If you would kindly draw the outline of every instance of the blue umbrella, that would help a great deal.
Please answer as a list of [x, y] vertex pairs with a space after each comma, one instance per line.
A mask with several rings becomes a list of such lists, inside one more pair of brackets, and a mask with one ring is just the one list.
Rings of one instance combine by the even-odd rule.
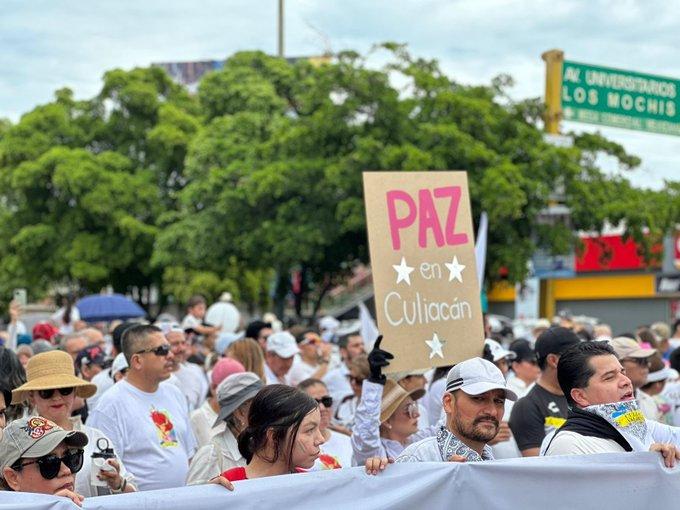
[[76, 305], [80, 313], [81, 319], [87, 322], [121, 320], [133, 318], [143, 317], [147, 314], [139, 305], [130, 299], [120, 294], [112, 294], [110, 295], [93, 295], [87, 296], [77, 301]]

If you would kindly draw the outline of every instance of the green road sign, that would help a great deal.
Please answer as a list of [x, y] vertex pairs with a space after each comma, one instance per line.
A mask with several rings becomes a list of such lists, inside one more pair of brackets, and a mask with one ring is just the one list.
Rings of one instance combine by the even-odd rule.
[[564, 120], [583, 122], [622, 128], [680, 136], [680, 80], [669, 78], [568, 61], [564, 61], [562, 71], [562, 84], [561, 103]]

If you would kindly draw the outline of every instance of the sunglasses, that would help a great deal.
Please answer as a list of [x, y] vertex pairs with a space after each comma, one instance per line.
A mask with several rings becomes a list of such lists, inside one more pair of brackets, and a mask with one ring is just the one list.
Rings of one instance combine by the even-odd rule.
[[72, 386], [68, 388], [50, 389], [38, 390], [38, 394], [41, 398], [46, 400], [51, 399], [57, 390], [62, 396], [67, 396], [73, 393], [74, 389]]
[[322, 404], [327, 408], [331, 408], [333, 403], [333, 398], [330, 396], [325, 396], [319, 399], [314, 399], [318, 402], [316, 403]]
[[20, 471], [25, 466], [32, 464], [37, 464], [41, 475], [45, 479], [49, 480], [55, 478], [58, 474], [61, 468], [62, 463], [74, 474], [80, 471], [83, 465], [83, 457], [84, 451], [81, 449], [67, 451], [61, 458], [54, 454], [49, 454], [32, 461], [24, 463], [18, 463], [11, 467], [16, 471]]
[[152, 353], [157, 356], [162, 357], [166, 357], [170, 352], [171, 348], [169, 344], [163, 344], [159, 346], [151, 349], [140, 350], [134, 354], [139, 354]]
[[414, 419], [418, 417], [419, 416], [418, 407], [417, 403], [413, 402], [412, 402], [408, 404], [404, 410], [405, 414], [409, 416], [409, 418]]
[[644, 368], [645, 367], [649, 367], [649, 359], [647, 358], [627, 358], [622, 361], [628, 361], [637, 365]]

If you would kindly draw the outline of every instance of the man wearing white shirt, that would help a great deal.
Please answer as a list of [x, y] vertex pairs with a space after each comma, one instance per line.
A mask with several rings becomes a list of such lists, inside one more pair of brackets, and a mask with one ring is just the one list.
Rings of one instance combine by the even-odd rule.
[[113, 386], [100, 399], [96, 408], [89, 417], [88, 425], [99, 429], [110, 438], [121, 459], [138, 482], [138, 490], [153, 490], [184, 486], [189, 466], [189, 461], [196, 449], [196, 442], [189, 424], [188, 407], [183, 394], [173, 385], [164, 383], [172, 374], [173, 356], [170, 346], [160, 329], [147, 325], [136, 325], [127, 330], [123, 338], [123, 351], [129, 366], [126, 379]]
[[354, 393], [349, 381], [350, 371], [348, 367], [349, 362], [357, 356], [361, 354], [365, 354], [365, 349], [364, 342], [360, 334], [354, 333], [340, 339], [339, 346], [341, 356], [343, 361], [339, 367], [331, 370], [322, 378], [327, 387], [328, 391], [334, 402], [334, 406], [337, 406], [345, 397]]
[[541, 449], [543, 455], [576, 455], [615, 452], [655, 451], [661, 453], [666, 467], [672, 467], [680, 457], [680, 452], [677, 447], [680, 442], [680, 429], [646, 419], [643, 415], [635, 398], [633, 385], [612, 347], [605, 342], [583, 342], [573, 346], [563, 353], [558, 363], [557, 374], [560, 386], [569, 404], [569, 414], [565, 424], [545, 440]]
[[501, 370], [490, 361], [480, 358], [473, 358], [455, 365], [449, 372], [446, 379], [446, 390], [443, 397], [443, 407], [446, 418], [446, 426], [440, 426], [436, 434], [407, 446], [397, 458], [395, 462], [440, 462], [453, 461], [460, 462], [493, 460], [494, 456], [488, 443], [498, 434], [506, 400], [516, 400], [517, 396], [507, 387]]
[[319, 336], [312, 331], [307, 331], [296, 339], [300, 353], [294, 357], [293, 365], [288, 374], [288, 380], [291, 386], [296, 386], [307, 378], [320, 379], [325, 376], [328, 370], [332, 347], [330, 343], [323, 342]]
[[267, 384], [289, 384], [287, 375], [291, 368], [293, 363], [294, 357], [299, 351], [295, 338], [289, 333], [285, 331], [271, 334], [266, 340], [265, 363], [264, 369]]
[[193, 363], [187, 362], [187, 357], [188, 353], [187, 348], [186, 336], [183, 330], [176, 324], [168, 323], [164, 323], [161, 328], [171, 348], [173, 356], [171, 363], [174, 377], [169, 381], [178, 387], [185, 396], [188, 402], [191, 411], [199, 408], [206, 398], [209, 389], [209, 385], [206, 374], [201, 367]]

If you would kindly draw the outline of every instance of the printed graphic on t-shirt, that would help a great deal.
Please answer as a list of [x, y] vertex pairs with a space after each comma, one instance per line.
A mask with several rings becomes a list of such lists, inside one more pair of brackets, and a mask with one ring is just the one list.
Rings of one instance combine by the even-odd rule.
[[341, 464], [337, 458], [328, 454], [320, 454], [318, 459], [321, 469], [325, 470], [338, 469], [342, 468]]
[[150, 414], [152, 420], [156, 428], [160, 443], [160, 446], [165, 447], [174, 447], [178, 445], [176, 433], [169, 412], [165, 410], [158, 410], [152, 407]]
[[566, 421], [566, 419], [556, 416], [546, 416], [544, 422], [544, 427], [546, 435], [555, 430], [560, 428]]

